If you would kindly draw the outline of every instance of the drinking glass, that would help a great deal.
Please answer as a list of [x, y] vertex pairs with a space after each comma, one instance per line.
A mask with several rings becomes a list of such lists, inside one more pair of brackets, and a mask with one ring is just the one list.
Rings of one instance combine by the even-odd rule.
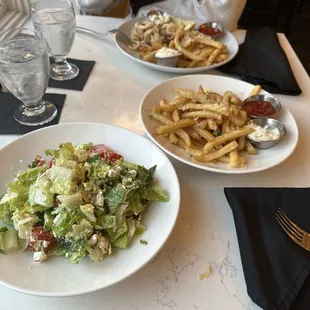
[[41, 100], [48, 85], [50, 65], [46, 46], [41, 34], [39, 32], [29, 29], [21, 29], [11, 29], [0, 32], [0, 78], [10, 92], [24, 103], [14, 113], [14, 117], [19, 123], [30, 126], [42, 125], [51, 121], [57, 114], [57, 109], [51, 102]]
[[34, 0], [31, 5], [32, 20], [34, 28], [41, 33], [47, 45], [49, 55], [53, 57], [55, 61], [55, 63], [51, 65], [50, 77], [55, 80], [70, 80], [76, 77], [79, 72], [79, 68], [74, 64], [67, 62], [66, 57], [70, 51], [74, 40], [76, 27], [75, 14], [71, 1], [67, 0]]

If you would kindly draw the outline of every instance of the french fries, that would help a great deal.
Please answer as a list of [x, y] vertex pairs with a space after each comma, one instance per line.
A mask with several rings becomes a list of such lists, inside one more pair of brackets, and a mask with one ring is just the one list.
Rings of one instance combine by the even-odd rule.
[[[163, 47], [167, 47], [178, 51], [182, 55], [180, 55], [177, 63], [177, 67], [184, 68], [189, 68], [209, 66], [226, 61], [229, 57], [229, 52], [227, 46], [220, 42], [206, 37], [194, 29], [196, 23], [192, 22], [192, 27], [188, 27], [178, 19], [173, 17], [171, 17], [164, 21], [157, 22], [147, 21], [137, 22], [132, 29], [131, 34], [131, 39], [132, 43], [130, 49], [139, 51], [140, 58], [147, 62], [158, 63], [155, 54]], [[167, 37], [169, 37], [169, 41], [167, 41]]]
[[238, 168], [239, 166], [238, 150], [238, 146], [239, 146], [237, 143], [237, 147], [232, 150], [229, 154], [230, 154], [229, 163], [232, 168]]
[[254, 132], [254, 129], [249, 127], [242, 127], [244, 128], [234, 130], [217, 137], [211, 141], [206, 144], [203, 149], [203, 153], [206, 154], [208, 154], [213, 148], [217, 146], [225, 143], [228, 141], [244, 136], [248, 135]]
[[247, 158], [244, 154], [255, 155], [257, 149], [245, 138], [255, 130], [246, 126], [248, 119], [247, 112], [242, 110], [241, 100], [232, 91], [227, 91], [222, 95], [212, 92], [212, 90], [205, 89], [200, 85], [198, 91], [182, 88], [174, 88], [173, 91], [177, 94], [175, 98], [168, 103], [165, 99], [160, 100], [159, 104], [153, 107], [153, 111], [149, 114], [151, 118], [159, 121], [161, 125], [155, 129], [155, 134], [168, 139], [171, 143], [180, 147], [195, 160], [202, 163], [208, 163], [212, 164], [221, 163], [229, 164], [233, 168], [239, 168], [244, 167], [247, 163]]
[[246, 144], [246, 149], [249, 155], [256, 155], [257, 151], [256, 153], [256, 150], [250, 142], [251, 141], [247, 141]]
[[261, 85], [256, 85], [252, 90], [249, 95], [249, 98], [251, 96], [258, 95], [260, 93], [261, 89]]
[[[151, 113], [150, 116], [152, 118], [159, 121], [160, 122], [167, 125], [173, 125], [174, 123], [174, 122], [170, 120], [163, 115], [156, 113]], [[191, 145], [191, 140], [189, 136], [184, 130], [180, 129], [178, 130], [176, 130], [175, 133], [183, 140], [186, 145], [186, 146], [190, 147]]]
[[221, 120], [222, 118], [222, 117], [219, 113], [208, 111], [195, 111], [191, 112], [186, 112], [181, 115], [181, 119], [192, 118], [209, 118], [217, 120]]
[[236, 141], [232, 141], [219, 150], [215, 152], [206, 155], [198, 156], [194, 156], [194, 158], [196, 161], [203, 162], [209, 162], [221, 157], [230, 152], [238, 147], [238, 143]]
[[[195, 120], [187, 119], [183, 119], [171, 125], [164, 125], [158, 128], [157, 127], [156, 134], [159, 135], [167, 133], [172, 132], [178, 129], [183, 129], [183, 128], [192, 126], [196, 124], [196, 122]], [[253, 129], [252, 132], [254, 131]]]
[[167, 112], [172, 112], [177, 109], [181, 107], [187, 103], [188, 101], [188, 99], [186, 98], [178, 98], [166, 105], [162, 105], [153, 107], [153, 112], [162, 112], [160, 111]]
[[229, 111], [222, 108], [220, 105], [216, 104], [209, 104], [211, 103], [201, 104], [189, 103], [179, 107], [179, 109], [183, 111], [188, 110], [207, 110], [213, 112], [214, 112], [227, 116], [229, 116]]

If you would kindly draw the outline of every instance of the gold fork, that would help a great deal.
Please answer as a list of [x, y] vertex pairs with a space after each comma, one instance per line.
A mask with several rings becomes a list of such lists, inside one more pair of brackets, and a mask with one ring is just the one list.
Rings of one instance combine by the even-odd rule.
[[302, 229], [294, 223], [291, 219], [287, 217], [283, 211], [279, 207], [276, 214], [276, 218], [278, 222], [289, 237], [296, 243], [303, 248], [309, 251], [310, 251], [310, 234]]

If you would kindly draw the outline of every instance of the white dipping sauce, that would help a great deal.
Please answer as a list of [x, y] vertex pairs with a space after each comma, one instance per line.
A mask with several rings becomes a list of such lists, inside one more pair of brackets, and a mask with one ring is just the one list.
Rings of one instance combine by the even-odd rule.
[[174, 49], [165, 47], [162, 47], [160, 50], [159, 49], [155, 55], [156, 57], [163, 58], [177, 56], [181, 55], [181, 53]]
[[280, 132], [278, 128], [271, 126], [267, 125], [264, 127], [259, 126], [252, 123], [253, 124], [249, 124], [248, 128], [249, 127], [253, 128], [255, 131], [249, 135], [248, 136], [253, 139], [261, 141], [268, 141], [277, 140], [279, 137], [280, 139]]

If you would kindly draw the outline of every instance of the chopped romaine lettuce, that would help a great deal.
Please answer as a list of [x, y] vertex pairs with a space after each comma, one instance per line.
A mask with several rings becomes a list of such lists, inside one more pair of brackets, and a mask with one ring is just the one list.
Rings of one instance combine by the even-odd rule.
[[56, 216], [52, 215], [50, 211], [46, 211], [48, 212], [44, 212], [44, 229], [47, 230], [52, 230], [53, 222], [53, 221], [55, 217]]
[[89, 157], [88, 156], [87, 162], [90, 163], [95, 163], [95, 162], [100, 160], [100, 156], [99, 154], [95, 154], [93, 155]]
[[67, 239], [72, 240], [86, 239], [90, 237], [91, 236], [93, 232], [93, 228], [91, 224], [88, 220], [82, 219], [80, 223], [78, 224], [73, 224], [71, 228], [67, 234], [65, 236]]
[[114, 228], [109, 228], [105, 230], [107, 231], [109, 236], [108, 237], [109, 239], [112, 244], [121, 236], [125, 234], [128, 230], [128, 226], [126, 221], [124, 221], [122, 225], [115, 230]]
[[81, 212], [85, 215], [90, 222], [96, 222], [96, 217], [94, 213], [94, 209], [95, 209], [93, 205], [91, 204], [84, 204], [86, 205], [81, 205], [80, 208]]
[[57, 199], [60, 203], [58, 204], [61, 206], [67, 207], [65, 208], [69, 211], [72, 210], [84, 202], [83, 201], [82, 196], [80, 192], [78, 192], [71, 195], [59, 195], [58, 194]]
[[156, 187], [148, 188], [146, 189], [143, 195], [143, 198], [148, 200], [151, 201], [160, 201], [165, 202], [169, 201], [169, 198], [166, 192], [159, 186], [154, 186]]
[[129, 198], [129, 209], [136, 215], [140, 214], [146, 207], [146, 204], [144, 204], [141, 202], [141, 198], [137, 193]]
[[54, 166], [47, 170], [46, 173], [47, 177], [52, 181], [52, 185], [50, 189], [51, 193], [67, 195], [72, 194], [77, 191], [76, 174], [74, 170], [65, 167], [54, 165]]
[[[58, 255], [68, 257], [71, 263], [77, 263], [82, 258], [87, 256], [94, 261], [102, 261], [106, 255], [110, 255], [113, 247], [127, 249], [135, 235], [143, 234], [145, 228], [140, 222], [144, 212], [152, 201], [168, 201], [168, 196], [160, 186], [155, 185], [154, 176], [156, 166], [148, 169], [143, 166], [127, 162], [103, 145], [98, 149], [90, 143], [74, 147], [71, 141], [60, 145], [59, 150], [45, 150], [46, 155], [53, 156], [53, 160], [45, 160], [37, 155], [34, 167], [19, 173], [8, 187], [7, 191], [0, 201], [0, 219], [15, 229], [0, 228], [0, 252], [18, 248], [18, 244], [29, 244], [36, 251], [35, 258], [42, 252], [45, 256]], [[95, 152], [101, 148], [105, 152], [104, 156]], [[49, 247], [50, 240], [54, 243]], [[35, 235], [39, 230], [40, 235]]]
[[50, 189], [52, 185], [52, 183], [46, 175], [43, 175], [37, 179], [35, 183], [30, 186], [28, 200], [30, 207], [34, 207], [35, 205], [39, 205], [43, 207], [44, 208], [38, 209], [39, 208], [35, 209], [30, 213], [33, 213], [46, 210], [47, 209], [53, 207], [54, 203], [54, 196], [50, 191]]
[[122, 184], [118, 183], [115, 187], [108, 189], [106, 193], [105, 194], [105, 198], [107, 206], [109, 209], [111, 214], [114, 214], [117, 208], [121, 203], [125, 201], [125, 198], [126, 194], [124, 189], [122, 186]]
[[103, 229], [112, 228], [116, 226], [116, 216], [112, 215], [102, 215], [97, 219], [96, 224], [96, 229]]
[[124, 249], [127, 249], [129, 245], [130, 240], [132, 239], [135, 233], [136, 227], [133, 218], [129, 218], [127, 221], [127, 225], [128, 229], [126, 233], [122, 235], [113, 242], [113, 246]]
[[18, 249], [18, 241], [16, 233], [16, 231], [12, 229], [2, 232], [0, 232], [0, 249], [5, 252]]
[[58, 210], [53, 211], [52, 214], [57, 214], [53, 221], [52, 231], [54, 236], [58, 238], [64, 237], [69, 231], [75, 223], [80, 223], [84, 217], [83, 216], [79, 211], [74, 211], [70, 212], [64, 207], [59, 207]]
[[88, 164], [91, 164], [90, 173], [89, 171], [88, 177], [91, 179], [100, 179], [105, 177], [110, 168], [110, 166], [104, 161], [96, 161], [96, 160], [91, 163], [88, 162]]
[[59, 150], [47, 149], [46, 151], [45, 149], [45, 154], [48, 156], [50, 156], [54, 158], [54, 159], [58, 159], [60, 156], [60, 152]]
[[13, 212], [12, 218], [14, 227], [15, 229], [18, 233], [19, 238], [24, 239], [29, 239], [32, 233], [32, 229], [33, 225], [40, 221], [39, 217], [35, 214], [31, 214], [29, 213], [25, 210], [18, 210], [17, 208], [17, 210]]
[[37, 168], [28, 169], [27, 171], [19, 173], [13, 183], [8, 184], [8, 190], [6, 194], [2, 198], [0, 202], [0, 219], [4, 220], [7, 224], [9, 222], [6, 217], [8, 210], [13, 211], [17, 209], [23, 209], [28, 199], [30, 187], [37, 179], [39, 175], [41, 175], [47, 169], [44, 167], [35, 167]]

